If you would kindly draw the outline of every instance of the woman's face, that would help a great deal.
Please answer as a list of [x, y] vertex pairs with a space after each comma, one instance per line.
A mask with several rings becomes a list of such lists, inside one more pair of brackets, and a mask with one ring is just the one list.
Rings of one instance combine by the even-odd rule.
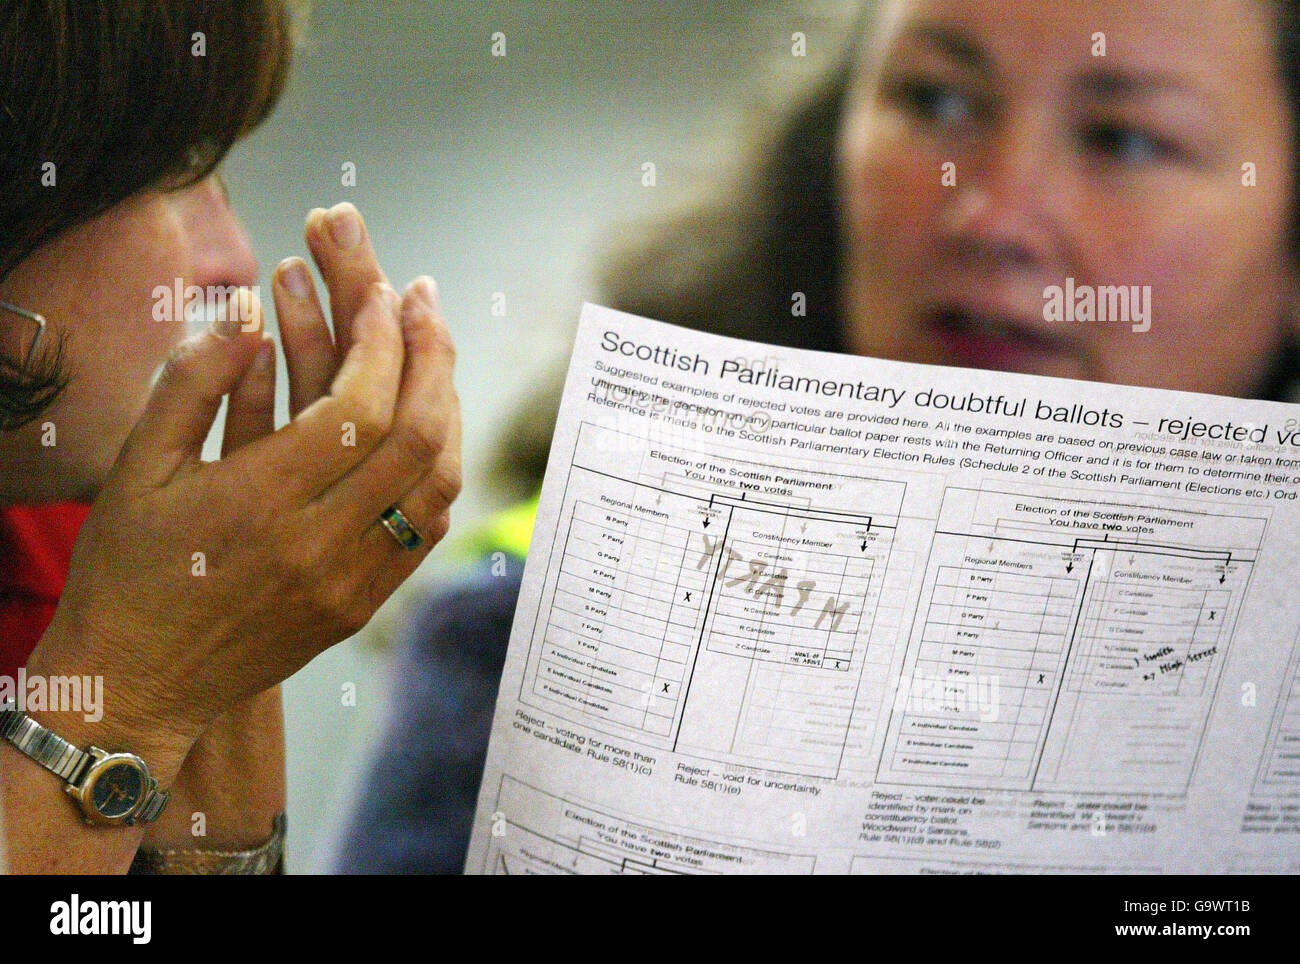
[[[887, 358], [1237, 395], [1254, 394], [1290, 320], [1293, 273], [1285, 244], [1292, 197], [1292, 138], [1269, 5], [1262, 0], [1204, 0], [1193, 5], [1157, 0], [887, 0], [849, 92], [839, 143], [839, 172], [847, 255], [843, 304], [852, 351]], [[1060, 288], [1059, 309], [1072, 286], [1076, 309], [1090, 287], [1111, 320], [1062, 320], [1048, 311], [1047, 288]], [[1127, 313], [1113, 286], [1138, 286]], [[1149, 316], [1140, 317], [1149, 285]]]
[[[93, 499], [145, 404], [154, 375], [187, 330], [183, 311], [155, 296], [156, 287], [219, 286], [256, 284], [259, 265], [215, 175], [177, 192], [145, 191], [124, 201], [89, 222], [69, 230], [31, 255], [5, 280], [0, 297], [46, 316], [50, 329], [46, 337], [66, 336], [65, 351], [72, 378], [66, 390], [45, 414], [19, 431], [0, 433], [0, 462], [16, 468], [0, 486], [0, 502]], [[52, 437], [44, 426], [52, 424], [54, 445], [41, 444]], [[12, 315], [3, 324], [16, 324]]]

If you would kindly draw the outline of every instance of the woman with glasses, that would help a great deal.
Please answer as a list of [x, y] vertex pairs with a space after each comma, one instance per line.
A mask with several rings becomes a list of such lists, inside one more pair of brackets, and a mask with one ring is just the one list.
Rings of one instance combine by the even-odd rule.
[[[288, 368], [291, 423], [274, 427], [276, 353], [253, 292], [259, 266], [214, 169], [228, 149], [269, 114], [280, 93], [293, 45], [290, 17], [276, 0], [161, 0], [124, 4], [21, 0], [0, 8], [0, 476], [0, 779], [10, 871], [107, 872], [269, 872], [281, 865], [285, 789], [283, 725], [277, 685], [320, 652], [358, 630], [448, 530], [448, 506], [459, 492], [459, 408], [452, 382], [454, 349], [430, 278], [395, 291], [379, 267], [360, 215], [347, 204], [309, 214], [305, 238], [328, 290], [332, 333], [303, 259], [286, 259], [275, 271], [272, 291]], [[221, 461], [202, 463], [200, 449], [225, 395], [228, 403]], [[187, 315], [212, 315], [205, 329], [186, 338]]]

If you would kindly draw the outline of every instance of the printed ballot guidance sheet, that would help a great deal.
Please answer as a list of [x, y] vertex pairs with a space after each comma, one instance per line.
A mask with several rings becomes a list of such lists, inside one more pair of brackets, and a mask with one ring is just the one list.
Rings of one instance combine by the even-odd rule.
[[510, 641], [466, 870], [475, 873], [1191, 873], [1300, 871], [1300, 406], [787, 349], [702, 333], [587, 304], [581, 316]]

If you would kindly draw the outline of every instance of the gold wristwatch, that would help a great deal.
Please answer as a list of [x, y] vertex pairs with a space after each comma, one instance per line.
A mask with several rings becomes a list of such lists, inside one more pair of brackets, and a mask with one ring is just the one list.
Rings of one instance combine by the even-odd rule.
[[0, 737], [63, 780], [67, 791], [77, 802], [86, 824], [99, 826], [147, 824], [157, 819], [166, 807], [171, 794], [159, 788], [143, 759], [129, 752], [111, 752], [92, 745], [83, 751], [17, 710], [13, 699], [0, 700]]

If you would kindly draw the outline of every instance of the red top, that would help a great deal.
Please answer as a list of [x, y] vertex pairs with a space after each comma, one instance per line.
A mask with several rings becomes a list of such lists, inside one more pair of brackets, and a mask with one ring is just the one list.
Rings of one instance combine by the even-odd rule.
[[65, 585], [75, 539], [90, 510], [89, 504], [61, 503], [37, 506], [0, 506], [0, 675], [15, 677], [18, 667], [23, 666], [50, 622]]

